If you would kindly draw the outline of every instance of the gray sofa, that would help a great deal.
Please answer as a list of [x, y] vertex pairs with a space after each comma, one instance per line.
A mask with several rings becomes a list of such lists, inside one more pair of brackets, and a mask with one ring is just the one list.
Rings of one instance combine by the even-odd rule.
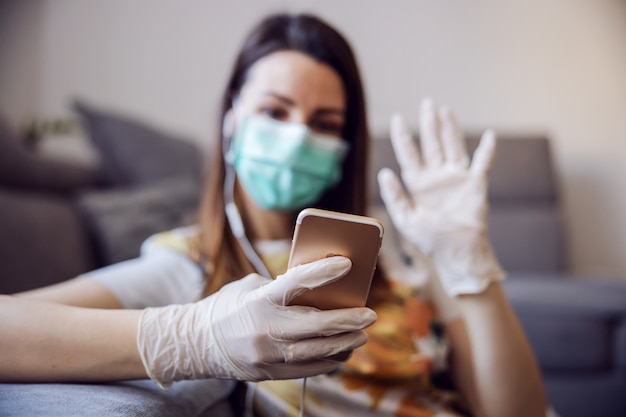
[[[9, 293], [60, 281], [99, 266], [135, 256], [140, 242], [150, 234], [191, 221], [199, 190], [199, 150], [189, 144], [137, 121], [79, 103], [75, 108], [86, 125], [89, 136], [101, 155], [101, 169], [94, 172], [80, 168], [49, 164], [11, 148], [22, 158], [21, 169], [3, 170], [0, 160], [0, 266], [0, 293]], [[491, 178], [490, 193], [490, 234], [497, 253], [508, 274], [505, 287], [539, 360], [551, 404], [562, 417], [626, 415], [626, 283], [603, 282], [594, 277], [577, 277], [567, 274], [563, 216], [559, 206], [558, 181], [554, 174], [549, 142], [546, 138], [520, 135], [501, 138]], [[206, 381], [177, 382], [170, 391], [163, 392], [148, 380], [107, 384], [0, 384], [0, 416], [44, 415], [49, 416], [228, 416], [241, 405], [232, 385]], [[388, 140], [381, 136], [374, 143], [372, 173], [384, 166], [396, 167]], [[372, 205], [380, 205], [376, 183], [372, 181]], [[476, 146], [476, 138], [468, 140], [470, 150]], [[37, 182], [32, 179], [33, 171], [39, 172]]]

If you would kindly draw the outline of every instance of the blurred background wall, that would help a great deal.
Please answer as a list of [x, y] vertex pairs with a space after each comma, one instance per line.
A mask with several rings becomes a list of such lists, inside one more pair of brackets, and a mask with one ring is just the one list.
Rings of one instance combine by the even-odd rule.
[[316, 12], [343, 32], [352, 43], [361, 65], [368, 97], [372, 131], [385, 131], [391, 113], [400, 112], [415, 126], [419, 100], [427, 95], [454, 108], [463, 127], [473, 131], [489, 127], [508, 132], [544, 132], [552, 138], [567, 222], [570, 267], [574, 272], [626, 277], [626, 0], [533, 0], [525, 2], [426, 0], [295, 0], [219, 1], [189, 0], [0, 0], [0, 112], [16, 127], [35, 117], [69, 116], [71, 99], [78, 96], [94, 104], [132, 115], [203, 142], [214, 133], [217, 102], [236, 51], [249, 28], [270, 11]]

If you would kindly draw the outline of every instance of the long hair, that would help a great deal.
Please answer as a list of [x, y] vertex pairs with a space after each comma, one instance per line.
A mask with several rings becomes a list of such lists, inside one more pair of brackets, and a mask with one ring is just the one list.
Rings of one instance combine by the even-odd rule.
[[[352, 49], [342, 35], [317, 17], [305, 14], [299, 15], [277, 14], [266, 18], [248, 35], [236, 60], [221, 101], [219, 131], [211, 152], [209, 179], [198, 215], [200, 230], [196, 249], [199, 259], [203, 259], [209, 277], [204, 295], [209, 295], [228, 283], [255, 271], [230, 229], [225, 213], [223, 190], [225, 178], [224, 141], [221, 123], [244, 84], [250, 68], [260, 59], [275, 52], [288, 50], [301, 52], [317, 61], [333, 68], [340, 77], [344, 87], [347, 104], [346, 120], [342, 136], [350, 145], [350, 149], [343, 163], [341, 180], [339, 184], [326, 192], [317, 203], [316, 207], [324, 209], [364, 215], [367, 207], [367, 170], [369, 154], [369, 136], [364, 93], [361, 78]], [[376, 287], [385, 286], [385, 281], [376, 276], [371, 292], [376, 293]]]

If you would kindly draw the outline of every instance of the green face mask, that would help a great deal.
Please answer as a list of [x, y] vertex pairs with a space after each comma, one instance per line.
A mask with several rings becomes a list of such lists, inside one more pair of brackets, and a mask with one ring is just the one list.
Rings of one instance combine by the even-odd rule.
[[313, 133], [306, 125], [281, 122], [261, 116], [252, 116], [243, 120], [236, 127], [230, 154], [237, 176], [247, 192], [261, 208], [279, 210], [292, 210], [303, 208], [319, 199], [324, 192], [338, 182], [341, 177], [341, 164], [348, 149], [348, 143], [343, 140]]

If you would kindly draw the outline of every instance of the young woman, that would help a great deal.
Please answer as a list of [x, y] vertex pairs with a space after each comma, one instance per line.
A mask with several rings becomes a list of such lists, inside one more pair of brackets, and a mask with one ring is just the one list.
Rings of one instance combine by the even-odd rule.
[[[341, 277], [350, 267], [350, 260], [338, 256], [285, 270], [296, 214], [305, 206], [366, 215], [366, 170], [368, 139], [365, 100], [357, 65], [349, 45], [339, 33], [314, 16], [273, 15], [262, 21], [247, 37], [223, 96], [219, 139], [211, 166], [210, 181], [197, 226], [158, 235], [146, 241], [140, 258], [94, 272], [68, 283], [4, 299], [0, 311], [0, 377], [6, 380], [45, 380], [151, 378], [164, 387], [177, 379], [218, 377], [262, 382], [248, 387], [254, 410], [259, 415], [294, 415], [300, 406], [299, 397], [302, 382], [294, 379], [312, 374], [307, 387], [307, 415], [415, 416], [420, 415], [526, 416], [545, 415], [545, 400], [538, 369], [524, 336], [499, 283], [503, 276], [486, 236], [486, 181], [495, 143], [493, 132], [487, 130], [470, 164], [453, 113], [425, 99], [420, 110], [421, 154], [416, 148], [401, 117], [392, 120], [391, 138], [402, 170], [403, 185], [389, 169], [379, 173], [381, 192], [391, 219], [404, 238], [405, 263], [393, 263], [394, 253], [382, 253], [367, 308], [324, 311], [287, 305], [298, 293]], [[328, 357], [336, 353], [356, 349], [345, 365]], [[437, 383], [439, 373], [450, 375], [452, 383], [445, 387]], [[126, 308], [110, 311], [94, 308]]]

